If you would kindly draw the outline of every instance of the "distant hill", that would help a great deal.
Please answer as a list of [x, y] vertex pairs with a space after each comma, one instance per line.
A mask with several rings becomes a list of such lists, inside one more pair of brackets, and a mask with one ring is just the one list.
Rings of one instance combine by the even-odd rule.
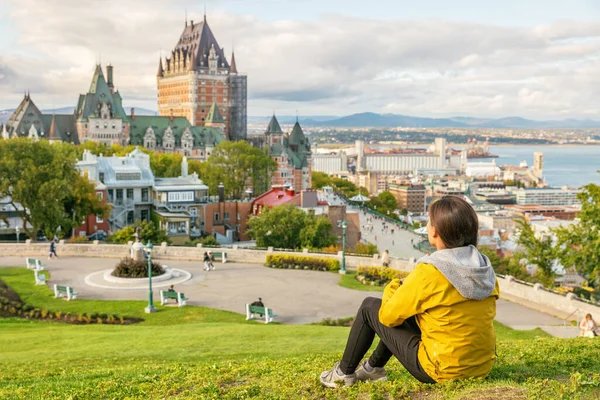
[[520, 117], [507, 117], [495, 119], [489, 119], [466, 117], [436, 118], [415, 117], [396, 114], [379, 114], [366, 112], [328, 120], [324, 120], [313, 117], [307, 117], [302, 123], [310, 126], [359, 128], [364, 127], [384, 128], [395, 127], [436, 128], [451, 127], [496, 128], [590, 128], [600, 127], [600, 121], [571, 119], [559, 120], [541, 121], [531, 120]]

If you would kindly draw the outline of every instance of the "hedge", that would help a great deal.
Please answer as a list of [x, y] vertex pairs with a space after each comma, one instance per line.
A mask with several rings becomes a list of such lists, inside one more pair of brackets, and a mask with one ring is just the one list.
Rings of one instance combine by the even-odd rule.
[[266, 258], [266, 266], [272, 268], [295, 269], [330, 271], [337, 271], [340, 267], [340, 261], [336, 259], [319, 257], [298, 256], [283, 254], [269, 254]]
[[374, 266], [359, 266], [357, 269], [356, 279], [365, 285], [380, 286], [384, 286], [393, 279], [404, 279], [408, 274], [407, 272], [401, 271], [386, 267]]

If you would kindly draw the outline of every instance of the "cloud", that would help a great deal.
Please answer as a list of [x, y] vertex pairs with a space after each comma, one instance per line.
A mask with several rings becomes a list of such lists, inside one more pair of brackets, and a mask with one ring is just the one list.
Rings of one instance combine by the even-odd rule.
[[[526, 28], [493, 26], [475, 23], [438, 20], [373, 20], [331, 15], [312, 21], [266, 21], [256, 16], [242, 15], [216, 10], [209, 13], [209, 25], [228, 55], [234, 42], [238, 69], [248, 74], [250, 115], [267, 114], [274, 109], [281, 113], [289, 113], [296, 109], [305, 114], [344, 114], [369, 111], [438, 116], [456, 115], [493, 116], [520, 115], [534, 118], [569, 117], [596, 117], [600, 112], [600, 105], [596, 100], [600, 85], [600, 25], [594, 22], [560, 21]], [[0, 88], [9, 92], [5, 99], [0, 99], [0, 108], [17, 106], [23, 89], [29, 87], [35, 100], [42, 107], [74, 104], [78, 94], [87, 91], [95, 64], [100, 58], [115, 65], [115, 81], [127, 105], [156, 108], [156, 71], [160, 52], [166, 55], [175, 44], [183, 28], [183, 10], [190, 2], [96, 1], [63, 0], [57, 3], [32, 0], [14, 0], [12, 22], [19, 34], [13, 50], [0, 59]], [[203, 10], [192, 8], [187, 13], [199, 20]]]

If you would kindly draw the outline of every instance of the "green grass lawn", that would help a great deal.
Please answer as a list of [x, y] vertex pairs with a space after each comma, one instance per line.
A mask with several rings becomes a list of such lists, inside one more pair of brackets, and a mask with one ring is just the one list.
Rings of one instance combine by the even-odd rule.
[[352, 270], [347, 270], [347, 273], [343, 275], [340, 275], [339, 286], [354, 290], [367, 291], [383, 292], [383, 287], [379, 286], [373, 286], [365, 285], [360, 282], [356, 279], [356, 271]]
[[420, 384], [406, 372], [395, 359], [387, 365], [389, 382], [359, 385], [335, 390], [321, 388], [317, 376], [340, 359], [349, 328], [305, 325], [266, 325], [256, 322], [245, 322], [243, 315], [198, 307], [159, 307], [162, 311], [148, 316], [143, 313], [144, 302], [75, 300], [71, 302], [53, 299], [50, 288], [32, 285], [32, 272], [21, 269], [0, 268], [0, 277], [29, 304], [55, 311], [116, 313], [147, 318], [143, 323], [126, 326], [98, 325], [69, 325], [53, 322], [33, 322], [14, 319], [0, 320], [0, 399], [163, 399], [243, 399], [248, 398], [281, 399], [311, 398], [322, 399], [465, 399], [596, 399], [600, 397], [600, 340], [573, 339], [569, 340], [549, 338], [541, 331], [517, 332], [496, 323], [498, 339], [497, 363], [488, 379], [451, 382], [435, 385]]

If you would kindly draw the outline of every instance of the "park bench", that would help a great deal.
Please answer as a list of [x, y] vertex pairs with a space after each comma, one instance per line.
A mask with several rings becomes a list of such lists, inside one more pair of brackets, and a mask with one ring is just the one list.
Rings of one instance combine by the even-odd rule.
[[188, 298], [185, 297], [184, 293], [180, 292], [164, 290], [161, 290], [160, 293], [161, 301], [161, 305], [165, 305], [167, 303], [168, 299], [175, 299], [177, 302], [179, 307], [185, 306], [188, 299]]
[[46, 280], [46, 275], [39, 272], [41, 271], [36, 269], [34, 272], [35, 281], [36, 285], [46, 285], [47, 281]]
[[226, 252], [212, 252], [212, 261], [215, 261], [216, 258], [220, 258], [223, 264], [227, 262], [227, 256]]
[[44, 270], [44, 267], [39, 259], [31, 258], [26, 258], [26, 265], [28, 269], [37, 270]]
[[255, 314], [259, 315], [262, 319], [264, 316], [265, 322], [267, 324], [273, 320], [277, 315], [273, 313], [273, 311], [271, 308], [256, 306], [250, 304], [246, 304], [246, 320], [253, 319]]
[[67, 301], [69, 301], [76, 298], [79, 292], [75, 292], [72, 287], [60, 285], [55, 284], [54, 287], [55, 298], [57, 298], [65, 296]]

